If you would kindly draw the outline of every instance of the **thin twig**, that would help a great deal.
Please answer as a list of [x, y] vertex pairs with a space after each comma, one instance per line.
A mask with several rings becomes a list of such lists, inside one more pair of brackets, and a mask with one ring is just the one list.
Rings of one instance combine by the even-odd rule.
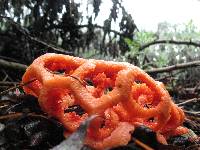
[[199, 150], [200, 146], [200, 144], [196, 143], [195, 145], [192, 145], [184, 149], [187, 150]]
[[46, 119], [48, 119], [46, 117], [42, 115], [38, 115], [34, 113], [26, 113], [28, 114], [24, 113], [18, 112], [16, 113], [8, 114], [0, 116], [0, 120], [13, 119], [21, 117], [24, 115], [24, 116], [37, 117], [42, 117]]
[[12, 86], [20, 83], [17, 82], [10, 82], [4, 81], [0, 81], [0, 86]]
[[24, 113], [12, 113], [14, 114], [9, 114], [0, 116], [0, 120], [10, 119], [14, 119], [24, 115]]
[[200, 114], [200, 111], [193, 111], [183, 110], [184, 112], [189, 114], [198, 115]]
[[199, 90], [200, 85], [200, 81], [199, 81], [194, 88], [193, 91], [194, 92], [198, 90]]
[[190, 62], [184, 63], [174, 65], [161, 68], [157, 68], [150, 70], [145, 71], [148, 73], [159, 73], [170, 72], [176, 70], [188, 68], [193, 67], [200, 66], [200, 61], [194, 61]]
[[25, 83], [21, 84], [19, 82], [19, 84], [15, 86], [5, 90], [1, 92], [0, 91], [0, 95], [2, 95], [8, 92], [17, 88], [25, 86], [37, 80], [38, 79], [33, 79]]
[[[109, 32], [113, 32], [115, 34], [120, 36], [125, 37], [125, 34], [119, 32], [115, 30], [109, 29], [108, 30]], [[104, 28], [106, 27], [102, 26], [96, 24], [92, 26], [95, 28], [98, 28], [104, 30], [106, 29]], [[76, 27], [81, 28], [88, 27], [89, 25], [90, 24], [86, 24], [84, 25], [79, 25]]]
[[7, 74], [6, 74], [2, 81], [3, 81], [3, 82], [7, 80], [8, 76]]
[[[108, 29], [106, 28], [108, 31], [113, 33], [119, 36], [126, 37], [126, 35], [122, 33], [112, 29]], [[46, 29], [49, 29], [47, 30], [56, 29], [61, 29], [65, 27], [62, 25], [52, 25]], [[87, 24], [83, 24], [81, 25], [77, 25], [73, 27], [78, 29], [82, 28], [87, 28], [91, 25]], [[93, 28], [104, 30], [105, 30], [105, 27], [104, 26], [100, 26], [100, 25], [95, 24], [94, 23]]]
[[51, 118], [46, 116], [45, 115], [32, 113], [28, 113], [27, 116], [32, 117], [40, 118], [48, 120]]
[[188, 103], [195, 102], [199, 101], [200, 99], [200, 98], [192, 98], [194, 99], [190, 99], [183, 101], [185, 102], [178, 103], [177, 106], [180, 106]]
[[[4, 73], [3, 74], [7, 76], [7, 77], [2, 80], [11, 80], [9, 81], [13, 82], [13, 80], [7, 73], [4, 69], [2, 69], [0, 70]], [[6, 67], [6, 69], [7, 69], [7, 68]]]
[[139, 140], [135, 138], [132, 138], [132, 139], [134, 142], [145, 150], [155, 150], [144, 143]]
[[168, 78], [171, 78], [179, 74], [184, 72], [184, 70], [180, 70], [182, 71], [179, 71], [175, 73], [174, 72], [172, 76], [171, 74], [169, 75], [163, 76], [159, 78], [156, 78], [157, 81], [168, 80], [170, 79]]
[[195, 42], [191, 41], [182, 41], [168, 40], [156, 40], [158, 41], [153, 41], [145, 44], [140, 47], [139, 49], [140, 51], [153, 45], [162, 44], [171, 44], [182, 45], [186, 45], [191, 46], [200, 47], [200, 43]]
[[87, 85], [89, 84], [85, 81], [83, 80], [82, 82], [78, 77], [72, 76], [74, 75], [69, 75], [69, 77], [70, 77], [78, 81], [79, 81], [80, 84], [84, 86]]
[[74, 53], [72, 52], [67, 51], [60, 47], [58, 48], [55, 46], [51, 44], [47, 44], [47, 43], [37, 38], [33, 37], [29, 35], [28, 37], [33, 41], [38, 43], [42, 45], [55, 51], [63, 54], [71, 55]]

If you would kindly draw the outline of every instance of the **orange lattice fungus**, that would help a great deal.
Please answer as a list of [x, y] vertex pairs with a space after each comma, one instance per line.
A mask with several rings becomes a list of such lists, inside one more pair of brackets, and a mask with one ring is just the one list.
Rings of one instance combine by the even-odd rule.
[[[130, 131], [134, 132], [135, 125], [141, 124], [149, 127], [157, 133], [158, 140], [163, 143], [166, 143], [166, 138], [174, 134], [181, 133], [186, 130], [181, 127], [185, 117], [183, 111], [174, 104], [169, 94], [161, 83], [154, 80], [146, 73], [136, 66], [126, 63], [107, 61], [90, 59], [90, 60], [59, 54], [54, 54], [50, 53], [39, 57], [29, 66], [23, 77], [22, 82], [25, 83], [33, 79], [37, 79], [34, 82], [24, 87], [24, 91], [28, 94], [31, 94], [38, 97], [39, 103], [43, 111], [56, 118], [65, 126], [67, 132], [72, 133], [75, 131], [82, 121], [92, 114], [97, 114], [102, 119], [98, 119], [89, 127], [85, 143], [96, 149], [103, 149], [127, 144], [131, 138]], [[79, 106], [84, 110], [84, 114], [79, 114], [75, 111], [69, 112], [65, 110], [73, 106]]]

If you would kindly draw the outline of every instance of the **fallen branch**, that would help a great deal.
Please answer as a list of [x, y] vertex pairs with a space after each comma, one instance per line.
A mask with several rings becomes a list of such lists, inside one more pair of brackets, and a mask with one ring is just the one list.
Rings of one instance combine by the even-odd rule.
[[150, 70], [145, 71], [148, 73], [157, 73], [170, 72], [176, 70], [187, 68], [192, 67], [200, 66], [200, 61], [194, 61], [190, 62], [184, 63], [174, 65], [161, 68], [157, 68]]
[[156, 40], [158, 41], [153, 41], [145, 44], [140, 47], [139, 50], [140, 51], [153, 45], [160, 44], [171, 44], [182, 45], [186, 45], [191, 46], [200, 47], [200, 43], [189, 41], [182, 41], [168, 40]]
[[7, 61], [2, 59], [0, 59], [0, 67], [6, 68], [7, 70], [7, 68], [17, 70], [25, 71], [27, 67], [26, 65], [14, 62]]
[[[157, 73], [170, 72], [174, 70], [176, 70], [192, 67], [200, 66], [200, 61], [193, 61], [191, 62], [190, 62], [179, 64], [174, 65], [166, 67], [161, 68], [157, 68], [150, 70], [146, 70], [147, 73]], [[2, 59], [0, 59], [0, 67], [8, 68], [18, 70], [25, 71], [27, 67], [27, 65], [22, 64], [14, 62], [10, 62]]]

